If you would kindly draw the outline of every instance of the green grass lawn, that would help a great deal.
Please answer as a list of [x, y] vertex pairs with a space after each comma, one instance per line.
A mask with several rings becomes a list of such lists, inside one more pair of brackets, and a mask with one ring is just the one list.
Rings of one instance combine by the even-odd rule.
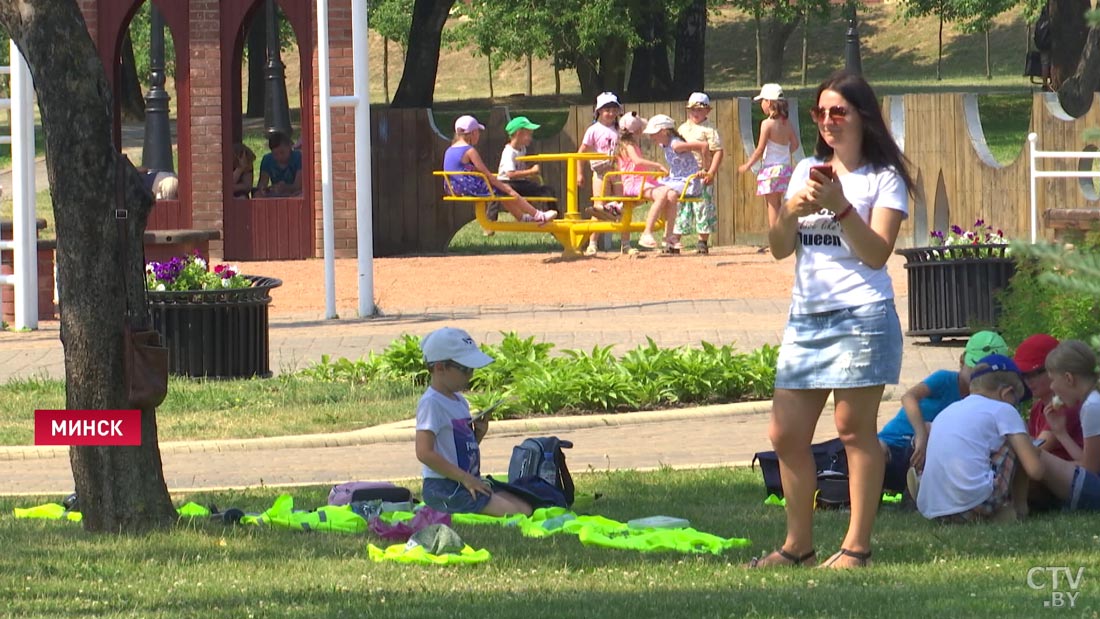
[[[404, 382], [378, 380], [365, 385], [346, 383], [322, 383], [282, 375], [266, 380], [208, 381], [174, 377], [170, 379], [168, 397], [158, 409], [159, 440], [242, 438], [346, 431], [411, 418], [423, 389]], [[0, 445], [33, 445], [33, 417], [35, 409], [64, 409], [65, 403], [63, 382], [57, 380], [17, 379], [0, 386]]]
[[[1020, 524], [946, 527], [889, 505], [882, 508], [874, 535], [875, 566], [869, 570], [839, 571], [809, 569], [745, 570], [740, 565], [780, 544], [785, 523], [782, 509], [762, 505], [764, 493], [760, 476], [749, 469], [721, 469], [590, 472], [575, 475], [579, 492], [604, 494], [592, 511], [620, 521], [658, 514], [688, 518], [696, 529], [718, 535], [751, 539], [751, 548], [729, 550], [721, 555], [649, 554], [584, 546], [572, 535], [529, 540], [514, 529], [455, 525], [466, 543], [493, 553], [489, 563], [459, 568], [370, 562], [366, 544], [386, 545], [375, 537], [230, 527], [208, 522], [183, 522], [174, 530], [135, 537], [86, 534], [74, 523], [13, 520], [10, 509], [60, 497], [0, 499], [0, 533], [8, 550], [0, 556], [0, 597], [6, 601], [0, 615], [14, 617], [78, 616], [163, 618], [318, 617], [600, 617], [904, 617], [920, 611], [938, 617], [1095, 616], [1100, 607], [1099, 516], [1047, 514]], [[1028, 570], [1046, 565], [1085, 569], [1073, 610], [1059, 613], [1043, 605], [1051, 599], [1050, 575], [1045, 572], [1045, 590], [1028, 587]], [[271, 488], [173, 497], [254, 511], [265, 510], [279, 493]], [[838, 548], [848, 519], [845, 512], [819, 512], [816, 516], [816, 545], [823, 558]], [[324, 503], [328, 487], [293, 489], [296, 506], [307, 509]]]

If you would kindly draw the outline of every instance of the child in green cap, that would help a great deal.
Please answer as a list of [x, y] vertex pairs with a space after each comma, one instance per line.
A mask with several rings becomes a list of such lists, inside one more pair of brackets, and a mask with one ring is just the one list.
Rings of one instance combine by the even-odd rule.
[[902, 407], [892, 420], [883, 427], [878, 436], [886, 455], [884, 489], [895, 492], [903, 492], [906, 488], [906, 478], [908, 470], [913, 465], [918, 471], [923, 469], [928, 437], [928, 429], [937, 415], [949, 405], [969, 395], [971, 372], [980, 359], [991, 354], [1009, 355], [1008, 345], [1001, 336], [991, 331], [979, 331], [970, 337], [959, 360], [959, 371], [939, 370], [905, 392], [901, 399]]
[[[523, 197], [543, 197], [554, 198], [555, 202], [534, 202], [535, 207], [541, 210], [555, 209], [557, 197], [553, 189], [541, 183], [539, 164], [529, 165], [516, 159], [527, 154], [527, 148], [532, 142], [534, 130], [540, 128], [539, 124], [534, 123], [524, 116], [518, 116], [509, 121], [505, 128], [510, 140], [503, 148], [498, 169], [498, 179], [509, 185]], [[499, 211], [499, 206], [494, 210], [491, 205], [488, 214], [490, 219], [496, 220], [496, 215]]]

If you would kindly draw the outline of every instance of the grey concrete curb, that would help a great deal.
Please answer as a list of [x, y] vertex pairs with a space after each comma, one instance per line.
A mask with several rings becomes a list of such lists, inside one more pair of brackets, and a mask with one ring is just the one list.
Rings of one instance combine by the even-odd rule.
[[[495, 421], [490, 426], [490, 434], [502, 437], [600, 427], [622, 426], [693, 419], [715, 416], [765, 413], [771, 410], [771, 400], [696, 407], [627, 413], [558, 417], [541, 417]], [[412, 443], [416, 434], [413, 419], [348, 432], [246, 439], [228, 439], [193, 441], [167, 442], [160, 445], [161, 454], [231, 452], [297, 448], [345, 447], [384, 443]], [[0, 446], [0, 461], [35, 460], [68, 457], [69, 448], [54, 446]]]

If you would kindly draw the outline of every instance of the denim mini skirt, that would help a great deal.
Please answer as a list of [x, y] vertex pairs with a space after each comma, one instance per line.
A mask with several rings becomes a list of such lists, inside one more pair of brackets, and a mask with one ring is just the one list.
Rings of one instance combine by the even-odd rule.
[[779, 353], [775, 384], [775, 388], [791, 390], [853, 388], [899, 383], [903, 343], [900, 323], [892, 298], [864, 305], [811, 314], [790, 314]]

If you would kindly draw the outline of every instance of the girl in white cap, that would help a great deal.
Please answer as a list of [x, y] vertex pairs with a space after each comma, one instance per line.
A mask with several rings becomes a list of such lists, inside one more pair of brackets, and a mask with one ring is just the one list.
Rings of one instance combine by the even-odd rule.
[[[577, 152], [595, 152], [611, 155], [615, 152], [618, 140], [618, 120], [624, 110], [615, 93], [605, 92], [597, 96], [594, 108], [594, 122], [586, 130]], [[603, 214], [604, 203], [596, 200], [603, 192], [603, 174], [614, 169], [614, 159], [592, 160], [589, 166], [592, 172], [592, 187], [591, 192], [594, 199], [593, 216], [598, 217]], [[597, 254], [597, 234], [592, 234], [585, 252], [586, 257]], [[577, 160], [577, 187], [584, 186], [584, 161]]]
[[758, 146], [747, 161], [739, 167], [739, 172], [744, 173], [763, 157], [763, 164], [757, 176], [757, 187], [756, 194], [764, 197], [768, 210], [769, 227], [774, 225], [780, 209], [782, 198], [788, 186], [792, 173], [792, 155], [799, 147], [799, 138], [789, 122], [789, 107], [779, 84], [769, 83], [762, 87], [760, 93], [753, 99], [760, 101], [761, 109], [767, 117], [761, 122], [759, 136]]
[[[451, 145], [444, 153], [443, 170], [451, 172], [476, 171], [481, 173], [498, 192], [511, 196], [513, 200], [502, 200], [501, 204], [517, 221], [546, 223], [554, 219], [558, 213], [553, 210], [539, 211], [520, 195], [514, 188], [500, 180], [488, 170], [475, 147], [479, 141], [481, 132], [485, 127], [473, 116], [463, 115], [454, 122], [455, 135]], [[475, 175], [451, 175], [450, 184], [456, 195], [475, 196], [491, 196], [490, 188], [483, 179]]]
[[646, 225], [638, 244], [640, 248], [655, 249], [658, 244], [652, 233], [658, 216], [663, 216], [665, 221], [665, 251], [672, 254], [680, 254], [681, 246], [679, 236], [674, 234], [674, 224], [678, 210], [678, 201], [681, 194], [696, 196], [701, 192], [700, 177], [693, 178], [688, 188], [688, 178], [703, 168], [692, 152], [700, 153], [704, 163], [708, 163], [709, 150], [706, 142], [694, 141], [688, 142], [677, 132], [674, 120], [667, 115], [657, 114], [650, 118], [643, 132], [663, 149], [667, 163], [668, 174], [656, 181], [656, 186], [646, 190], [646, 196], [652, 198], [652, 205], [647, 215]]

